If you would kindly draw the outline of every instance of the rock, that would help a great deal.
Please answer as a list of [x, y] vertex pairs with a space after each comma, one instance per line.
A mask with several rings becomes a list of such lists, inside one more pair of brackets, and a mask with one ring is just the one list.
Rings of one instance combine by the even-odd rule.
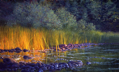
[[24, 49], [23, 48], [23, 52], [28, 52], [30, 50]]
[[43, 70], [41, 68], [37, 71], [39, 72], [43, 72]]
[[1, 70], [6, 68], [6, 67], [5, 63], [1, 62], [0, 63], [0, 68]]
[[54, 68], [57, 70], [59, 66], [59, 64], [58, 63], [54, 63]]
[[38, 66], [34, 66], [34, 67], [37, 71], [39, 68]]
[[59, 46], [60, 48], [68, 46], [65, 44], [60, 44]]
[[27, 63], [25, 64], [33, 67], [37, 65], [34, 63]]
[[73, 68], [72, 63], [68, 62], [69, 69], [70, 68], [72, 68], [72, 66]]
[[12, 63], [16, 63], [16, 61], [12, 59], [8, 58], [3, 58], [3, 62], [6, 64]]
[[86, 62], [87, 65], [90, 65], [92, 63], [90, 62]]
[[69, 66], [66, 62], [65, 65], [66, 67], [64, 68], [69, 68]]
[[39, 68], [43, 65], [40, 63], [36, 63], [36, 67], [37, 65]]
[[69, 49], [74, 47], [73, 44], [68, 44], [67, 47]]
[[79, 48], [80, 47], [79, 44], [74, 44], [75, 49], [76, 48]]
[[84, 63], [80, 60], [77, 60], [78, 64], [80, 64], [81, 67], [83, 64]]
[[4, 52], [7, 52], [9, 50], [4, 49]]
[[43, 66], [41, 67], [43, 71], [48, 70], [47, 66]]
[[69, 61], [68, 64], [69, 68], [75, 69], [73, 68], [79, 67], [83, 65], [83, 62], [80, 60], [76, 60], [78, 61]]
[[47, 65], [47, 69], [50, 70], [50, 65]]
[[3, 53], [5, 51], [1, 49], [0, 48], [0, 53]]
[[13, 68], [18, 68], [20, 66], [16, 63], [14, 63], [10, 66]]
[[11, 49], [7, 51], [11, 52], [15, 52], [17, 50], [13, 49]]
[[19, 64], [24, 65], [27, 63], [23, 61], [20, 61]]
[[65, 63], [59, 63], [59, 67], [63, 68], [61, 69], [65, 68]]
[[22, 51], [18, 46], [16, 49], [15, 47], [15, 52], [18, 53], [20, 53]]
[[23, 61], [22, 61], [20, 62], [19, 63], [20, 68], [21, 67], [25, 65], [27, 63]]
[[25, 55], [23, 57], [25, 60], [32, 59], [32, 57]]
[[51, 71], [55, 70], [54, 66], [52, 65], [50, 65], [50, 69], [49, 70]]
[[62, 48], [62, 51], [66, 51], [66, 48]]
[[23, 69], [22, 68], [21, 72], [31, 72], [29, 70]]
[[8, 72], [11, 71], [13, 70], [9, 68], [6, 69]]

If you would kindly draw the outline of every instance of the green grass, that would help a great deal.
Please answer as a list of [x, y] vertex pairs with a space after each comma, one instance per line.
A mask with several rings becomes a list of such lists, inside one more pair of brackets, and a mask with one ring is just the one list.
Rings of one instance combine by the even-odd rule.
[[79, 31], [75, 32], [67, 30], [53, 30], [55, 31], [51, 30], [43, 29], [26, 28], [18, 26], [14, 27], [10, 27], [4, 26], [6, 27], [1, 26], [0, 29], [0, 49], [9, 49], [17, 47], [29, 49], [38, 49], [42, 50], [47, 49], [52, 46], [56, 46], [58, 49], [58, 46], [56, 45], [62, 44], [66, 44], [73, 43], [71, 44], [87, 43], [119, 43], [119, 33], [107, 32], [96, 31], [92, 31], [78, 32]]

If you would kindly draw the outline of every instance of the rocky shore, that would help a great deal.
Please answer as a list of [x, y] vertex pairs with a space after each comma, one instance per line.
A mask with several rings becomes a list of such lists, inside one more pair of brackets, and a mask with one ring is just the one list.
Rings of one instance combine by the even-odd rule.
[[3, 58], [3, 62], [0, 62], [0, 71], [7, 71], [5, 70], [10, 71], [15, 71], [20, 70], [22, 72], [32, 72], [36, 71], [39, 72], [48, 71], [52, 71], [64, 69], [71, 69], [71, 70], [75, 68], [80, 67], [84, 64], [83, 63], [81, 60], [74, 61], [70, 61], [67, 63], [53, 63], [47, 64], [38, 62], [36, 63], [31, 63], [21, 62], [17, 63], [17, 62], [9, 58]]
[[[14, 60], [10, 58], [6, 58], [0, 57], [0, 60], [3, 60], [1, 61], [0, 62], [0, 72], [3, 71], [7, 71], [5, 70], [10, 71], [16, 71], [20, 70], [22, 72], [32, 72], [36, 71], [39, 72], [50, 71], [54, 71], [64, 69], [70, 69], [72, 70], [78, 67], [79, 68], [83, 66], [83, 62], [81, 60], [67, 61], [67, 63], [60, 62], [58, 63], [54, 62], [56, 63], [44, 64], [46, 63], [41, 63], [40, 61], [36, 63], [27, 63], [23, 61], [17, 62]], [[46, 53], [48, 51], [54, 51], [52, 52], [59, 51], [68, 51], [76, 48], [83, 49], [91, 47], [89, 46], [99, 45], [112, 44], [116, 44], [114, 43], [97, 43], [99, 44], [91, 43], [84, 43], [80, 44], [66, 44], [68, 45], [64, 44], [61, 44], [56, 47], [55, 45], [55, 47], [51, 47], [48, 49], [42, 50], [44, 51], [40, 50], [38, 52]], [[30, 50], [24, 49], [23, 50], [18, 47], [14, 49], [8, 49], [10, 50], [4, 49], [5, 50], [0, 49], [0, 53], [9, 52], [13, 53], [14, 52], [18, 53], [23, 52], [31, 52], [29, 51]], [[30, 56], [25, 55], [24, 54], [23, 59], [28, 60], [28, 59], [32, 59], [32, 57]], [[90, 62], [85, 63], [88, 65], [89, 65], [92, 63]]]
[[[55, 45], [55, 47], [51, 47], [48, 49], [42, 50], [44, 51], [39, 50], [39, 52], [43, 52], [44, 53], [51, 50], [55, 51], [66, 51], [71, 50], [75, 48], [84, 48], [95, 45], [103, 45], [108, 43], [97, 43], [99, 44], [91, 43], [83, 43], [81, 44], [61, 44], [56, 47]], [[3, 49], [5, 50], [0, 49], [0, 53], [7, 52], [14, 52], [19, 53], [23, 51], [24, 52], [28, 52], [30, 50], [24, 49], [22, 50], [18, 47], [14, 48], [16, 49]], [[110, 44], [112, 44], [111, 42]], [[56, 50], [56, 49], [57, 49], [58, 50]]]

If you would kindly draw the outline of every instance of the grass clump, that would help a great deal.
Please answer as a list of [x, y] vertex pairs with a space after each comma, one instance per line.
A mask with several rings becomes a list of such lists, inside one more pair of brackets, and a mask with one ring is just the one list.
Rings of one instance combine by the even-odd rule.
[[108, 32], [106, 33], [107, 32], [95, 31], [86, 31], [78, 33], [77, 32], [61, 30], [51, 30], [41, 29], [27, 28], [18, 26], [12, 27], [5, 26], [1, 26], [0, 29], [0, 49], [11, 49], [17, 47], [19, 47], [25, 49], [35, 49], [35, 50], [37, 49], [42, 50], [50, 48], [48, 47], [56, 46], [57, 48], [57, 45], [62, 44], [66, 44], [70, 43], [74, 44], [83, 43], [101, 43], [99, 42], [106, 43], [119, 43], [119, 34], [117, 33]]

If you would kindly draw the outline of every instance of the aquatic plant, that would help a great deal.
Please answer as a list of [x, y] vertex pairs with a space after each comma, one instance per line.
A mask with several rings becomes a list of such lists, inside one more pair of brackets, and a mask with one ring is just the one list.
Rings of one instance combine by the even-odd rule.
[[66, 44], [73, 43], [71, 44], [86, 43], [97, 43], [101, 42], [108, 43], [114, 42], [112, 43], [119, 43], [119, 34], [117, 33], [108, 32], [106, 33], [107, 32], [96, 31], [92, 31], [80, 32], [80, 33], [69, 31], [62, 30], [58, 30], [52, 31], [54, 30], [39, 29], [29, 28], [31, 29], [27, 28], [18, 26], [12, 27], [4, 26], [6, 27], [2, 26], [0, 28], [0, 49], [10, 49], [14, 48], [19, 47], [23, 49], [28, 49], [33, 50], [31, 49], [40, 50], [48, 49], [50, 47], [56, 46], [58, 49], [58, 45], [61, 44]]

